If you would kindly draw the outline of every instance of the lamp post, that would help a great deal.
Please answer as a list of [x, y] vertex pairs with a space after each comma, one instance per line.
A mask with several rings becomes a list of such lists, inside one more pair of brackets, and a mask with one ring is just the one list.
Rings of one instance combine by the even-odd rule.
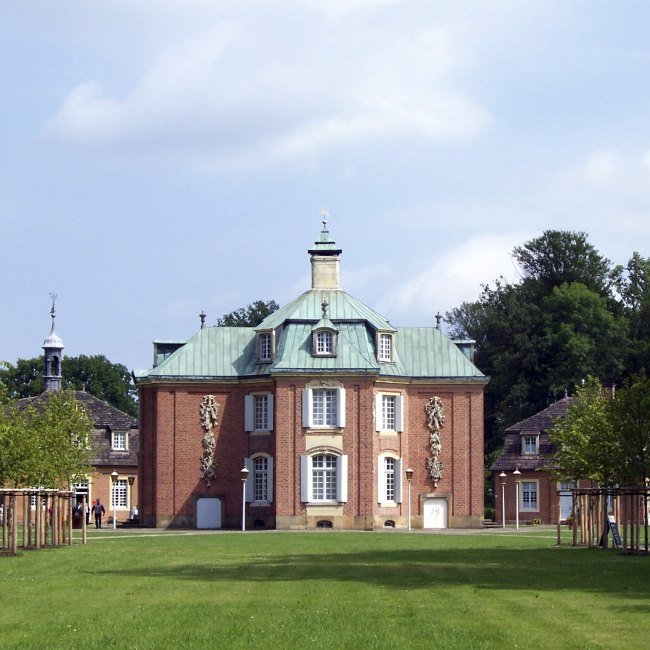
[[116, 489], [115, 491], [116, 483], [118, 478], [118, 474], [115, 469], [111, 474], [112, 489], [112, 493], [113, 519], [113, 529], [116, 530]]
[[132, 520], [133, 516], [133, 502], [132, 491], [135, 479], [135, 476], [131, 475], [129, 477], [128, 475], [129, 493], [129, 516]]
[[516, 507], [516, 530], [519, 530], [519, 493], [520, 479], [521, 473], [517, 468], [513, 473], [515, 480], [515, 485]]
[[240, 476], [242, 484], [242, 521], [241, 530], [244, 531], [246, 530], [246, 524], [245, 520], [246, 510], [246, 485], [249, 473], [249, 470], [244, 466], [240, 471]]
[[408, 530], [410, 533], [412, 529], [411, 524], [411, 484], [414, 472], [414, 470], [410, 467], [405, 470], [405, 473], [408, 485], [408, 499], [407, 514], [408, 526]]
[[501, 503], [502, 515], [502, 528], [505, 528], [506, 524], [505, 505], [505, 493], [506, 479], [506, 475], [504, 471], [499, 474], [501, 486], [501, 493], [502, 499]]

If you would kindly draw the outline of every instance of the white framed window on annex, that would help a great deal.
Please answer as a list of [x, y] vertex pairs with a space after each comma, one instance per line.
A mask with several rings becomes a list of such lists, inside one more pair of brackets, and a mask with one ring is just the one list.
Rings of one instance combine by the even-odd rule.
[[302, 392], [302, 426], [309, 429], [339, 429], [345, 427], [345, 389], [338, 385], [314, 385], [306, 387]]
[[266, 392], [264, 393], [252, 393], [244, 397], [245, 407], [245, 431], [254, 433], [257, 432], [269, 432], [273, 430], [274, 422], [274, 418], [273, 414], [274, 408], [274, 394]]
[[244, 459], [244, 466], [248, 469], [249, 473], [246, 482], [246, 502], [254, 506], [265, 506], [273, 503], [273, 475], [274, 467], [273, 458], [269, 455], [265, 453], [258, 453]]
[[127, 479], [118, 477], [115, 481], [111, 483], [111, 489], [110, 494], [111, 496], [109, 505], [110, 509], [123, 510], [128, 510], [128, 494], [129, 488]]
[[521, 437], [522, 450], [522, 454], [530, 455], [539, 454], [539, 434], [523, 434]]
[[128, 436], [126, 431], [116, 431], [112, 430], [111, 433], [111, 451], [128, 451]]
[[539, 512], [539, 480], [524, 480], [520, 482], [520, 512]]
[[402, 502], [402, 470], [403, 466], [402, 459], [394, 452], [384, 452], [378, 456], [378, 462], [377, 475], [378, 479], [377, 490], [377, 499], [380, 506], [387, 507], [392, 507], [396, 506]]
[[384, 393], [382, 392], [375, 395], [375, 427], [378, 432], [398, 433], [404, 431], [404, 400], [402, 395], [398, 393]]
[[301, 501], [310, 504], [338, 504], [348, 502], [348, 456], [340, 453], [339, 451], [327, 449], [317, 449], [301, 456]]

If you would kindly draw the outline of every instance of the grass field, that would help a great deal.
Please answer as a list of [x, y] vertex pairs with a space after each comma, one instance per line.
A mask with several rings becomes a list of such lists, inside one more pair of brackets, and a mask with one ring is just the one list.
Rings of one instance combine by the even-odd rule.
[[498, 532], [473, 535], [333, 532], [295, 533], [139, 534], [134, 531], [93, 533], [88, 545], [22, 552], [18, 557], [0, 557], [0, 647], [5, 648], [244, 648], [333, 648], [641, 648], [650, 646], [650, 558], [623, 556], [612, 550], [556, 548], [553, 531], [525, 531], [508, 535]]

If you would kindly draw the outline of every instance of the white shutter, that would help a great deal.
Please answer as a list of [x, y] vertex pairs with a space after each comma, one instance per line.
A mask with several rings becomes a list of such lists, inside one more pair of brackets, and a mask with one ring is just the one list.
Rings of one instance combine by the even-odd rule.
[[312, 389], [302, 389], [302, 426], [306, 428], [311, 428], [313, 420], [312, 415]]
[[255, 498], [254, 466], [254, 460], [250, 458], [244, 458], [244, 465], [249, 471], [248, 476], [246, 480], [246, 502], [249, 503], [253, 502]]
[[347, 502], [348, 498], [348, 455], [342, 455], [337, 458], [337, 500], [340, 502]]
[[385, 456], [379, 456], [377, 462], [377, 499], [378, 503], [382, 503], [386, 502], [386, 484], [385, 475], [386, 477], [385, 468]]
[[395, 503], [402, 503], [402, 458], [398, 459], [395, 459]]
[[245, 395], [245, 431], [249, 432], [254, 430], [254, 395]]
[[312, 490], [311, 467], [311, 457], [307, 455], [301, 455], [301, 502], [310, 502], [312, 499]]
[[382, 395], [378, 393], [375, 397], [375, 423], [376, 431], [381, 431], [383, 427], [382, 406]]
[[268, 430], [273, 430], [274, 426], [274, 394], [268, 394], [267, 397], [268, 421]]
[[269, 503], [273, 501], [273, 488], [274, 484], [273, 463], [273, 458], [269, 457], [267, 460], [268, 475], [267, 490], [267, 500]]
[[345, 427], [345, 388], [338, 389], [337, 400], [337, 427], [341, 428]]
[[403, 409], [404, 400], [403, 395], [398, 395], [400, 396], [396, 396], [395, 403], [395, 425], [396, 431], [401, 432], [404, 430], [404, 407]]

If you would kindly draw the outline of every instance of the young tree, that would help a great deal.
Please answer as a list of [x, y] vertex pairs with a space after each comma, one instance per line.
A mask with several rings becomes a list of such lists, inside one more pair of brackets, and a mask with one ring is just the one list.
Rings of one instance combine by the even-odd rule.
[[270, 314], [278, 310], [279, 306], [274, 300], [265, 301], [257, 300], [246, 307], [242, 307], [222, 316], [217, 321], [217, 326], [242, 327], [254, 327], [258, 325]]

